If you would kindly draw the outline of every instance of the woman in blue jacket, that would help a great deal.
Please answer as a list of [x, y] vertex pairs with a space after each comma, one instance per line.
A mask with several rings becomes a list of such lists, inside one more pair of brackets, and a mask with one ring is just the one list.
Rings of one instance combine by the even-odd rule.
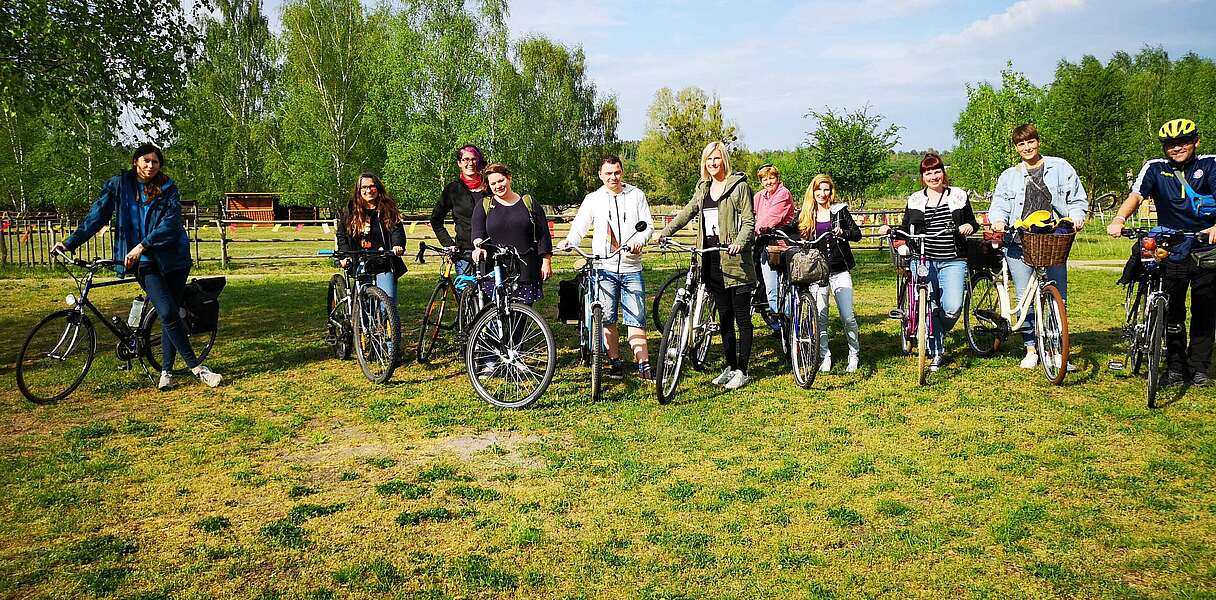
[[88, 241], [116, 216], [117, 225], [113, 237], [113, 257], [119, 274], [132, 273], [156, 309], [162, 324], [162, 370], [157, 389], [165, 390], [173, 386], [172, 366], [178, 353], [193, 374], [210, 387], [217, 387], [223, 378], [201, 364], [192, 349], [179, 313], [179, 308], [191, 266], [188, 237], [181, 218], [180, 194], [174, 181], [162, 172], [163, 154], [157, 146], [146, 142], [137, 148], [132, 157], [132, 169], [120, 173], [107, 181], [85, 219], [67, 239], [56, 244], [55, 249], [62, 252], [70, 252]]

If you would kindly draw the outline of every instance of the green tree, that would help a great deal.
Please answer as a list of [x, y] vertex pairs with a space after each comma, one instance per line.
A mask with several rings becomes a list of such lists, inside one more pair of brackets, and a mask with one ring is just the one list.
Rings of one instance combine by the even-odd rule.
[[975, 190], [986, 191], [994, 189], [996, 180], [1003, 170], [1018, 161], [1011, 142], [1011, 131], [1020, 124], [1037, 121], [1046, 92], [1033, 84], [1021, 73], [1014, 71], [1011, 62], [1001, 73], [1001, 86], [999, 90], [988, 82], [966, 85], [967, 103], [954, 125], [954, 132], [958, 145], [954, 151], [951, 175], [954, 184]]
[[312, 204], [319, 203], [337, 207], [344, 206], [356, 176], [363, 170], [378, 170], [384, 163], [380, 131], [368, 108], [371, 57], [384, 50], [386, 43], [383, 11], [365, 17], [360, 0], [293, 0], [284, 7], [282, 20], [285, 55], [283, 78], [283, 100], [276, 113], [276, 165], [274, 179], [278, 188], [294, 193], [284, 198], [286, 203]]
[[1108, 68], [1097, 59], [1087, 55], [1077, 64], [1061, 61], [1046, 96], [1040, 127], [1044, 139], [1057, 155], [1069, 161], [1077, 171], [1085, 188], [1092, 193], [1104, 190], [1125, 188], [1129, 137], [1129, 115], [1126, 108], [1125, 85], [1126, 72], [1113, 60]]
[[646, 191], [654, 200], [681, 204], [689, 199], [699, 178], [700, 169], [699, 165], [700, 153], [709, 142], [717, 140], [732, 145], [737, 139], [737, 127], [725, 118], [720, 100], [695, 87], [688, 87], [673, 93], [671, 89], [664, 87], [657, 91], [648, 111], [648, 119], [644, 136], [637, 149], [638, 165], [655, 188]]
[[183, 194], [210, 202], [217, 201], [225, 191], [266, 191], [270, 188], [267, 173], [270, 146], [269, 129], [273, 98], [278, 76], [277, 45], [263, 13], [261, 0], [219, 0], [220, 18], [205, 18], [202, 58], [191, 66], [183, 107], [175, 122], [178, 135], [173, 150], [182, 175]]
[[811, 111], [806, 116], [815, 120], [815, 128], [808, 133], [808, 143], [813, 164], [821, 171], [830, 174], [835, 182], [840, 195], [844, 200], [857, 200], [864, 207], [866, 188], [885, 179], [891, 172], [889, 161], [892, 149], [898, 143], [900, 126], [890, 123], [884, 128], [882, 115], [871, 115], [867, 106], [852, 112], [838, 112], [830, 107], [821, 112]]

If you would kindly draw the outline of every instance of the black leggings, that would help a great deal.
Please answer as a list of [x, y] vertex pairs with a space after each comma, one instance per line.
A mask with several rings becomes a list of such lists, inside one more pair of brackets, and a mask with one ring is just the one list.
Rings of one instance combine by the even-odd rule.
[[[753, 338], [753, 329], [750, 306], [754, 284], [745, 284], [725, 288], [718, 252], [705, 255], [702, 271], [708, 291], [712, 294], [717, 307], [724, 354], [728, 367], [747, 374]], [[738, 339], [736, 340], [736, 324], [738, 328]]]

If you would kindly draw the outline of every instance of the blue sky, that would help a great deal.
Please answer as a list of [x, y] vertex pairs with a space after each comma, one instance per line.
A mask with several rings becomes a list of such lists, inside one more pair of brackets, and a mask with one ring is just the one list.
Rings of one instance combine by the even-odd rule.
[[[754, 1], [513, 0], [509, 22], [514, 38], [537, 32], [568, 45], [581, 45], [587, 55], [590, 77], [601, 91], [617, 95], [621, 113], [619, 137], [638, 140], [644, 131], [647, 108], [658, 88], [696, 85], [721, 97], [726, 115], [739, 126], [744, 143], [751, 149], [789, 148], [803, 143], [810, 125], [804, 114], [827, 106], [850, 109], [867, 105], [901, 127], [901, 149], [953, 148], [952, 124], [965, 103], [965, 82], [997, 79], [1007, 60], [1038, 84], [1049, 82], [1060, 59], [1075, 61], [1087, 53], [1106, 61], [1115, 51], [1135, 52], [1147, 45], [1162, 45], [1173, 57], [1189, 51], [1216, 57], [1216, 2], [1193, 0], [1062, 0], [964, 1], [952, 0]], [[269, 13], [277, 20], [278, 0], [268, 0]]]

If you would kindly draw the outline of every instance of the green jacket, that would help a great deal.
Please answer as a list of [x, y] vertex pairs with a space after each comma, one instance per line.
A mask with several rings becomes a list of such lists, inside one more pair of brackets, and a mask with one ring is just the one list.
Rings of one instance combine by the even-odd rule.
[[[733, 173], [726, 178], [726, 192], [719, 202], [718, 225], [721, 243], [725, 245], [736, 244], [743, 248], [735, 257], [721, 252], [721, 263], [725, 287], [754, 283], [756, 279], [752, 248], [754, 238], [755, 218], [752, 205], [753, 195], [744, 173]], [[697, 222], [698, 248], [704, 248], [704, 229], [700, 222], [702, 204], [710, 184], [710, 180], [702, 180], [697, 185], [690, 201], [659, 234], [659, 237], [669, 237], [695, 218]]]

